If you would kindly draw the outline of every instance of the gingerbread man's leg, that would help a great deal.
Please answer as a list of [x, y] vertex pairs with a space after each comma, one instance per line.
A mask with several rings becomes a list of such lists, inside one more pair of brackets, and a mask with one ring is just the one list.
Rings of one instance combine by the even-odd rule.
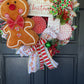
[[20, 40], [19, 42], [17, 38], [8, 36], [7, 42], [7, 46], [10, 48], [15, 48], [18, 47], [16, 48], [20, 47], [21, 43]]

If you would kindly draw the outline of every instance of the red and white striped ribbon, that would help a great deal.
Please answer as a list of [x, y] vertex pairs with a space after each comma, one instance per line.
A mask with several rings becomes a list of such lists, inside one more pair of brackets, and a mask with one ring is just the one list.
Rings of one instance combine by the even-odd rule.
[[58, 63], [54, 61], [50, 55], [49, 51], [48, 50], [45, 46], [46, 40], [45, 40], [41, 38], [36, 45], [32, 46], [22, 46], [16, 53], [21, 55], [22, 56], [29, 56], [28, 65], [28, 72], [29, 74], [33, 72], [35, 72], [40, 69], [41, 70], [45, 69], [44, 68], [44, 64], [50, 69], [57, 68], [58, 64]]
[[[48, 56], [46, 52], [45, 47], [46, 40], [45, 40], [41, 38], [39, 42], [38, 41], [37, 45], [33, 46], [31, 46], [31, 50], [33, 51], [37, 51], [38, 53], [38, 54], [40, 61], [40, 70], [43, 70], [44, 68], [44, 64], [50, 69], [56, 68], [58, 64], [54, 62], [53, 59]], [[50, 60], [51, 58], [52, 60]], [[48, 51], [47, 50], [47, 52], [48, 52]]]

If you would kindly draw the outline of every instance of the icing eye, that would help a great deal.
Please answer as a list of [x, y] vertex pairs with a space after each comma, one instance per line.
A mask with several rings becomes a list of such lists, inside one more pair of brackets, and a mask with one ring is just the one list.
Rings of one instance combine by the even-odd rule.
[[9, 5], [9, 2], [6, 4]]
[[16, 3], [16, 1], [13, 2]]

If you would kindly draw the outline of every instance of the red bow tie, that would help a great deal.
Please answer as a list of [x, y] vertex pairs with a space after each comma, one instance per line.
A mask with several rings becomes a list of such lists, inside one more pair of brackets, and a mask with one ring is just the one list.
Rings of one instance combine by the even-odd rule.
[[17, 24], [20, 28], [24, 28], [24, 21], [23, 16], [22, 18], [19, 14], [16, 20], [17, 21], [14, 21], [10, 18], [7, 19], [7, 23], [10, 28], [13, 29], [15, 28], [13, 27]]

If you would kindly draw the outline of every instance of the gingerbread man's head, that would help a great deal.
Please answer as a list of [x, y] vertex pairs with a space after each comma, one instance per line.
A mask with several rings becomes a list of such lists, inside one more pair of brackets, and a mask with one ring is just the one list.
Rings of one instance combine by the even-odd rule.
[[29, 7], [27, 1], [25, 0], [5, 0], [1, 3], [0, 8], [0, 14], [1, 18], [5, 20], [6, 22], [7, 18], [9, 18], [10, 16], [11, 19], [16, 20], [17, 16], [20, 15], [23, 17], [26, 17], [29, 11]]

